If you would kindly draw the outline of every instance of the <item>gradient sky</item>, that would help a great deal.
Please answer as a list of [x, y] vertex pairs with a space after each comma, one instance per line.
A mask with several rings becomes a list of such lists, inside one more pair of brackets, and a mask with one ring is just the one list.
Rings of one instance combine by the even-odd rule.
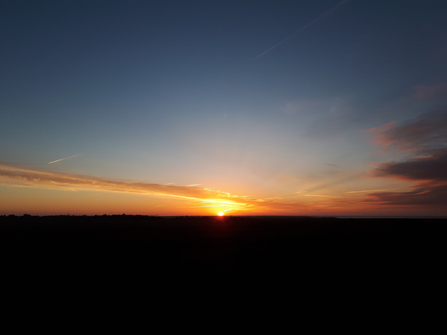
[[228, 215], [447, 215], [447, 1], [348, 0], [258, 1], [93, 1], [1, 1], [0, 6], [0, 214], [100, 214], [213, 215], [222, 210]]

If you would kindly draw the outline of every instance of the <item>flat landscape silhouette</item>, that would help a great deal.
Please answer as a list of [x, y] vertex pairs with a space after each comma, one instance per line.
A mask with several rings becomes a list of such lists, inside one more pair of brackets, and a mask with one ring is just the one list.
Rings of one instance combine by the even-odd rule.
[[[395, 309], [404, 310], [415, 308], [428, 295], [436, 295], [444, 278], [447, 232], [446, 219], [409, 218], [405, 219], [350, 219], [306, 217], [155, 217], [132, 215], [88, 216], [40, 216], [0, 216], [1, 274], [3, 287], [7, 289], [8, 312], [22, 311], [24, 301], [33, 308], [44, 300], [58, 306], [72, 307], [79, 303], [86, 309], [85, 300], [101, 308], [132, 306], [137, 309], [135, 300], [157, 308], [230, 308], [289, 308], [289, 304], [308, 311], [316, 309], [321, 313], [338, 313], [342, 305], [361, 322], [378, 303], [382, 314], [392, 313], [396, 323]], [[382, 317], [376, 322], [384, 322]]]
[[428, 266], [444, 257], [447, 235], [446, 219], [354, 219], [290, 217], [157, 217], [123, 215], [105, 216], [0, 216], [1, 244], [3, 262], [12, 277], [32, 270], [44, 276], [69, 271], [81, 275], [92, 274], [104, 276], [110, 271], [118, 271], [117, 275], [146, 274], [150, 277], [169, 277], [175, 274], [185, 278], [205, 276], [217, 277], [260, 276], [260, 280], [285, 274], [303, 278], [302, 269], [311, 269], [319, 274], [334, 271], [331, 276], [341, 273], [341, 269], [350, 273], [368, 269], [397, 271], [400, 267], [409, 271], [417, 266]]

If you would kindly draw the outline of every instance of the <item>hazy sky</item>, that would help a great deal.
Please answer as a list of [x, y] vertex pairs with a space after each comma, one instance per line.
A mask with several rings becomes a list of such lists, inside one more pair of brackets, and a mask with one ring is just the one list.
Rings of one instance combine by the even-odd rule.
[[234, 1], [94, 1], [1, 1], [0, 6], [0, 214], [98, 214], [215, 215], [219, 210], [234, 215], [447, 215], [447, 1], [372, 0]]

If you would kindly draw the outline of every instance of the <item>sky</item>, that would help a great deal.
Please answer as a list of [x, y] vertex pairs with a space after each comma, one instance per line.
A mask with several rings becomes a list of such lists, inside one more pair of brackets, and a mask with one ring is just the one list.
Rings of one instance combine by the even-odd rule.
[[447, 216], [447, 1], [418, 0], [410, 1], [387, 0], [217, 1], [135, 1], [24, 1], [0, 2], [0, 215], [20, 214], [48, 215], [71, 214], [215, 215], [219, 212], [233, 215]]

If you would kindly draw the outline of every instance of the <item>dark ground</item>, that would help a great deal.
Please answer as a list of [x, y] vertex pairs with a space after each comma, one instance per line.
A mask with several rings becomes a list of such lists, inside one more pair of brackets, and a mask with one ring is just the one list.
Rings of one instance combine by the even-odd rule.
[[49, 217], [7, 216], [0, 217], [0, 263], [2, 314], [7, 321], [1, 324], [11, 333], [28, 323], [21, 316], [45, 312], [53, 318], [60, 313], [76, 317], [80, 323], [91, 315], [96, 319], [105, 312], [110, 326], [116, 312], [120, 315], [130, 310], [147, 315], [149, 310], [175, 311], [205, 313], [224, 308], [227, 312], [226, 318], [253, 310], [265, 311], [268, 315], [279, 311], [296, 325], [314, 320], [314, 327], [360, 324], [372, 328], [390, 323], [388, 330], [401, 330], [404, 325], [414, 328], [441, 327], [445, 309], [444, 290], [446, 285], [447, 219], [356, 219], [277, 217], [171, 217], [121, 216], [53, 216]]

